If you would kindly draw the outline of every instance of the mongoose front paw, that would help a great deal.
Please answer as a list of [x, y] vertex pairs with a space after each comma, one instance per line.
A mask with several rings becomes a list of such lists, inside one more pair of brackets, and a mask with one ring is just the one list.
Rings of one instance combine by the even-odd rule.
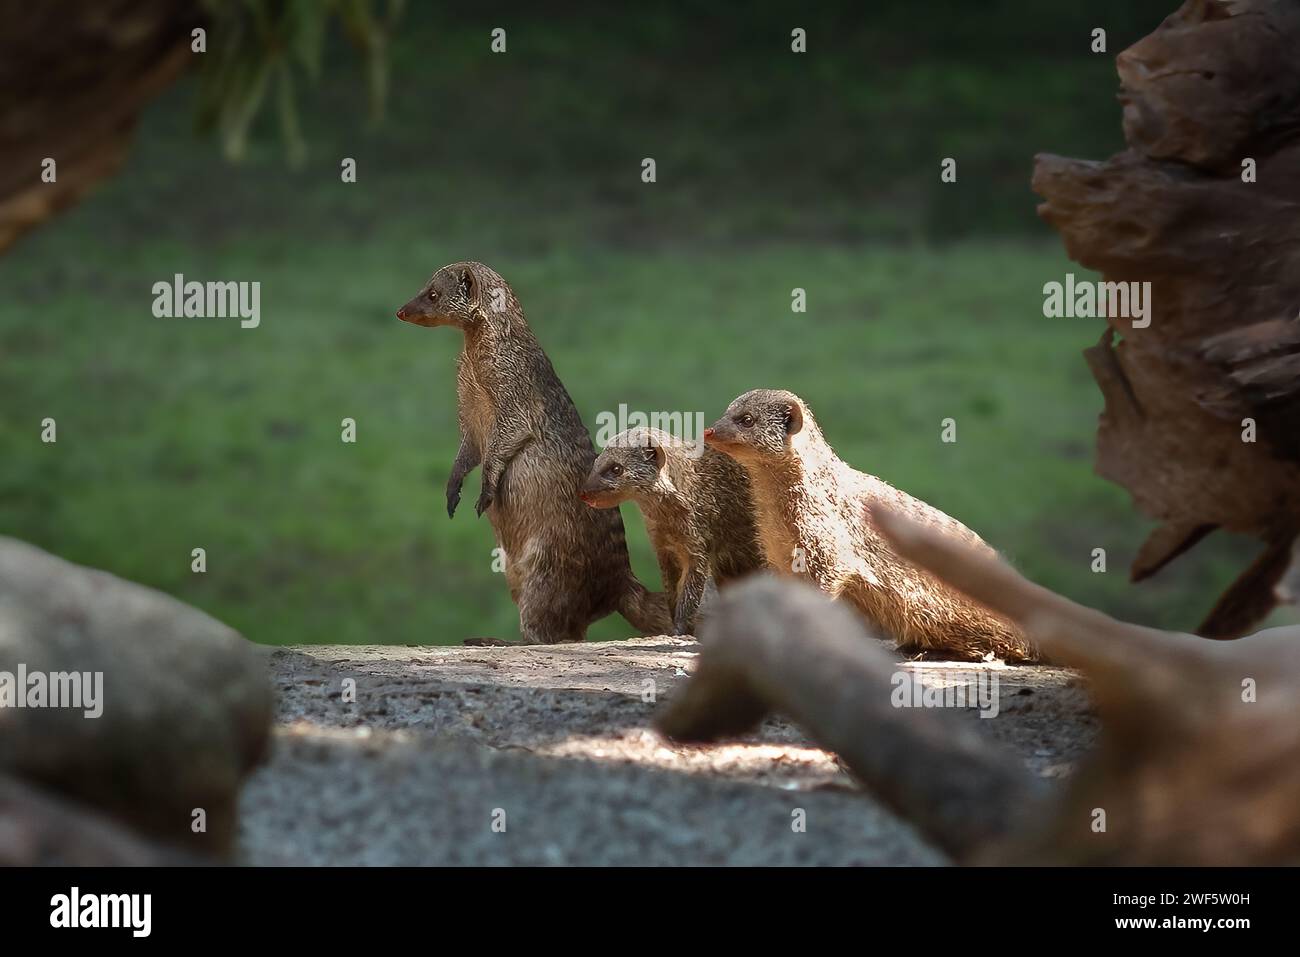
[[476, 515], [480, 517], [493, 503], [494, 497], [485, 487], [479, 497], [475, 505]]
[[454, 514], [461, 498], [460, 491], [458, 490], [449, 490], [447, 493], [447, 513], [450, 518], [454, 517]]

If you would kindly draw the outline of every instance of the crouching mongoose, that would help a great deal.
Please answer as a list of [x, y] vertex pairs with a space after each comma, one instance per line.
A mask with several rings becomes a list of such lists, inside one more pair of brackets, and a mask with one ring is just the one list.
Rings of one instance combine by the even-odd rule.
[[710, 579], [719, 587], [766, 566], [757, 538], [748, 479], [743, 468], [727, 456], [707, 447], [697, 446], [658, 429], [639, 427], [615, 435], [596, 459], [579, 496], [594, 508], [611, 509], [628, 500], [634, 501], [642, 512], [672, 606], [675, 634], [694, 634], [700, 604]]
[[457, 374], [458, 415], [461, 441], [447, 485], [447, 514], [454, 515], [466, 474], [481, 465], [482, 483], [475, 513], [487, 513], [505, 560], [505, 577], [519, 611], [522, 644], [582, 641], [589, 624], [617, 610], [642, 633], [664, 634], [673, 626], [666, 595], [649, 592], [632, 574], [620, 513], [587, 508], [576, 496], [596, 456], [590, 437], [571, 399], [527, 322], [513, 291], [500, 275], [482, 263], [462, 262], [442, 267], [396, 315], [402, 321], [425, 326], [452, 326], [464, 333]]
[[1012, 661], [1034, 660], [1037, 652], [1021, 632], [928, 573], [901, 559], [870, 521], [867, 509], [878, 503], [990, 554], [994, 551], [961, 522], [873, 476], [856, 471], [840, 459], [826, 441], [805, 402], [789, 391], [753, 390], [735, 399], [720, 419], [704, 433], [706, 443], [736, 459], [749, 473], [759, 534], [767, 561], [779, 573], [808, 577], [832, 597], [849, 600], [871, 624], [893, 638], [903, 651], [975, 661], [990, 655]]

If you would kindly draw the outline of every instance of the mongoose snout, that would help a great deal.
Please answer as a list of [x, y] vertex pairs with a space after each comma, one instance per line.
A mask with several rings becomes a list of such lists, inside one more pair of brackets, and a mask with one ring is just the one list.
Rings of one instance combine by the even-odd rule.
[[578, 498], [594, 508], [613, 508], [634, 497], [634, 492], [654, 486], [664, 461], [664, 452], [650, 443], [647, 437], [629, 431], [614, 437], [605, 453], [598, 456], [580, 490]]
[[616, 496], [596, 490], [583, 488], [578, 494], [578, 498], [586, 504], [592, 507], [601, 509], [617, 507], [622, 502]]
[[402, 321], [421, 326], [432, 326], [436, 324], [431, 315], [427, 315], [421, 312], [418, 297], [406, 305], [398, 309], [395, 317]]
[[487, 298], [496, 301], [503, 297], [507, 288], [503, 280], [484, 290], [482, 277], [476, 276], [470, 264], [454, 264], [435, 273], [415, 297], [396, 311], [397, 319], [413, 324], [428, 327], [451, 325], [468, 331], [482, 320], [483, 300]]
[[736, 444], [735, 430], [730, 430], [721, 422], [707, 428], [703, 432], [703, 440], [707, 446], [726, 454], [731, 454]]
[[420, 313], [417, 299], [397, 310], [396, 317], [400, 320], [411, 324], [428, 327], [444, 324], [436, 321], [433, 315]]
[[[626, 500], [626, 496], [618, 494], [607, 482], [614, 476], [605, 474], [610, 469], [601, 469], [598, 462], [578, 491], [578, 498], [591, 507], [601, 509], [616, 507]], [[622, 467], [617, 465], [617, 470], [621, 473]]]
[[721, 418], [703, 432], [706, 443], [744, 464], [758, 458], [781, 457], [790, 451], [790, 438], [802, 430], [802, 402], [792, 393], [774, 390], [754, 390], [739, 397], [729, 405]]

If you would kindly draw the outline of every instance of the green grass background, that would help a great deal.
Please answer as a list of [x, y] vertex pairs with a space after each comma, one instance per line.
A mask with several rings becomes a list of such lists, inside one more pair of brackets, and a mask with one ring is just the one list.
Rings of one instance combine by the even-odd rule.
[[[1043, 584], [1136, 621], [1190, 629], [1251, 553], [1251, 543], [1216, 539], [1143, 586], [1129, 586], [1125, 569], [1149, 526], [1120, 489], [1094, 476], [1090, 458], [1100, 397], [1079, 354], [1101, 331], [1094, 322], [1043, 318], [1041, 284], [1073, 269], [1054, 234], [1036, 221], [1028, 180], [1037, 150], [1101, 158], [1121, 148], [1112, 54], [1153, 28], [1174, 4], [1115, 0], [1072, 11], [1032, 2], [874, 4], [868, 14], [763, 3], [744, 16], [706, 5], [603, 11], [511, 4], [481, 14], [414, 4], [391, 48], [392, 93], [383, 125], [368, 125], [359, 67], [336, 40], [325, 78], [302, 96], [309, 161], [291, 170], [269, 116], [243, 165], [231, 166], [193, 128], [193, 80], [184, 81], [146, 112], [128, 167], [77, 208], [28, 237], [0, 261], [0, 531], [166, 591], [207, 610], [261, 642], [455, 643], [468, 635], [516, 635], [516, 611], [492, 566], [490, 526], [473, 515], [477, 471], [455, 520], [445, 517], [443, 488], [455, 449], [454, 332], [404, 326], [392, 315], [442, 263], [483, 259], [508, 278], [589, 427], [602, 409], [699, 411], [711, 422], [734, 396], [753, 387], [787, 387], [806, 397], [841, 456], [960, 517]], [[263, 323], [153, 318], [151, 285], [179, 271], [189, 279], [261, 281]], [[659, 578], [635, 507], [624, 506], [636, 571], [650, 584]], [[591, 628], [590, 638], [626, 637], [629, 626], [614, 616]], [[1092, 27], [1106, 26], [1112, 56], [1088, 52]], [[809, 54], [789, 53], [790, 27], [808, 29]], [[505, 26], [509, 52], [492, 56], [487, 32]], [[340, 183], [341, 157], [357, 158], [359, 182]], [[958, 183], [940, 184], [939, 161], [957, 158]], [[58, 444], [39, 442], [42, 418], [57, 419]], [[791, 288], [807, 289], [808, 313], [790, 313]], [[640, 160], [657, 159], [658, 183], [640, 183]], [[1092, 548], [1108, 549], [1108, 573], [1090, 572]], [[190, 572], [190, 550], [207, 549], [208, 573]], [[342, 418], [357, 419], [358, 443], [340, 442]], [[944, 417], [957, 419], [957, 444], [939, 442]]]

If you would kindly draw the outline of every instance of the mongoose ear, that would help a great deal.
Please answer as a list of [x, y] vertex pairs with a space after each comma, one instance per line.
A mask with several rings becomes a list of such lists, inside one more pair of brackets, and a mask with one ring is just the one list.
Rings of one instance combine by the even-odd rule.
[[472, 272], [468, 269], [462, 269], [459, 278], [459, 287], [462, 297], [468, 301], [472, 301], [477, 298], [477, 281]]
[[645, 445], [644, 451], [647, 461], [654, 465], [657, 470], [662, 469], [665, 461], [665, 454], [662, 448], [652, 443]]
[[788, 435], [793, 435], [801, 431], [803, 424], [803, 418], [802, 411], [797, 403], [791, 403], [787, 406], [786, 413], [786, 430]]

